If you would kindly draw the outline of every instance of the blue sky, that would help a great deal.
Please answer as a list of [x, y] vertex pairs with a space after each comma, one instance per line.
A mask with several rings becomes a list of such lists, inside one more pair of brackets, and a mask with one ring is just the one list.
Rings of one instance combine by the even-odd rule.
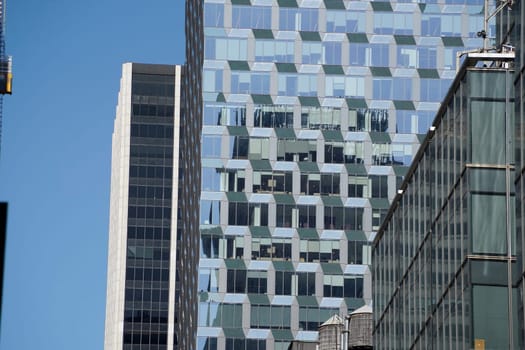
[[79, 0], [10, 0], [7, 4], [7, 51], [13, 56], [14, 76], [13, 95], [4, 97], [2, 141], [0, 156], [0, 200], [9, 202], [8, 232], [0, 345], [1, 350], [50, 349], [103, 349], [111, 147], [111, 138], [122, 63], [127, 61], [159, 63], [184, 63], [184, 0], [112, 0], [87, 2]]

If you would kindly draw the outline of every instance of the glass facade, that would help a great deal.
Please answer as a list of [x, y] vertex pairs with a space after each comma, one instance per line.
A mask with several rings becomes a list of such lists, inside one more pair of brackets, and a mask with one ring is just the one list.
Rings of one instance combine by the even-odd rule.
[[515, 231], [515, 208], [514, 127], [513, 52], [507, 54], [489, 53], [468, 54], [466, 63], [456, 78], [433, 123], [433, 128], [427, 135], [375, 239], [373, 250], [373, 274], [375, 319], [374, 346], [381, 349], [435, 348], [490, 349], [515, 349], [524, 347], [520, 340], [524, 329], [518, 327], [517, 314], [519, 289], [515, 282], [518, 260]]
[[[483, 45], [475, 33], [482, 28], [483, 1], [433, 3], [321, 0], [204, 0], [204, 8], [201, 183], [198, 349], [247, 349], [255, 343], [259, 348], [286, 349], [291, 340], [317, 340], [317, 327], [334, 314], [344, 315], [371, 301], [370, 244], [420, 144], [419, 134], [426, 133], [455, 74], [456, 52]], [[225, 309], [232, 315], [224, 319]]]
[[184, 318], [180, 313], [179, 290], [190, 286], [181, 286], [176, 260], [178, 260], [176, 235], [180, 221], [178, 196], [179, 188], [179, 169], [178, 165], [181, 67], [175, 66], [126, 63], [123, 68], [113, 140], [111, 195], [105, 347], [127, 349], [174, 349], [169, 345], [181, 336], [174, 325]]

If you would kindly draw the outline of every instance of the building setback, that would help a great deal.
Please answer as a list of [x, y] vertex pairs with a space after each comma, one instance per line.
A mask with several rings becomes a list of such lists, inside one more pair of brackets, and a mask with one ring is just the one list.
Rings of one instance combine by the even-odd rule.
[[[191, 246], [180, 248], [181, 242], [196, 240], [198, 230], [191, 231], [181, 214], [185, 212], [181, 207], [185, 202], [182, 197], [187, 193], [183, 188], [192, 184], [179, 169], [186, 149], [181, 141], [180, 123], [185, 118], [181, 114], [181, 83], [183, 70], [181, 66], [126, 63], [123, 67], [113, 138], [107, 295], [105, 349], [153, 349], [162, 350], [177, 349], [177, 344], [195, 344], [195, 328], [191, 327], [192, 319], [196, 319], [196, 311], [192, 314], [190, 305], [196, 305], [196, 289], [190, 282], [196, 280], [197, 258], [192, 252]], [[193, 348], [180, 345], [185, 349]], [[182, 328], [181, 323], [188, 324]]]
[[456, 52], [483, 46], [476, 34], [483, 26], [483, 1], [432, 3], [318, 0], [205, 0], [202, 21], [204, 27], [203, 38], [201, 173], [198, 350], [286, 349], [291, 341], [317, 341], [317, 328], [334, 314], [343, 316], [371, 301], [370, 244], [422, 139], [416, 135], [426, 133], [455, 74]]

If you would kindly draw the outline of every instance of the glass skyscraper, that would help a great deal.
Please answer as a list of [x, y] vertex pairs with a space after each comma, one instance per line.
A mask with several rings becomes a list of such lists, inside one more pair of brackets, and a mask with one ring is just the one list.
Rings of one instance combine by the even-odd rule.
[[188, 177], [182, 169], [191, 152], [183, 141], [185, 132], [192, 124], [183, 122], [187, 116], [181, 106], [183, 66], [125, 63], [123, 69], [113, 136], [108, 268], [105, 349], [141, 350], [194, 349], [196, 329], [196, 282], [198, 257], [194, 253], [190, 242], [198, 240], [198, 227], [191, 228], [191, 219], [186, 219], [186, 212], [195, 213], [196, 204], [192, 204], [187, 192], [194, 193], [194, 177]]
[[334, 314], [343, 315], [371, 301], [370, 246], [415, 153], [456, 73], [456, 53], [467, 49], [483, 47], [477, 32], [483, 29], [483, 1], [397, 2], [325, 0], [205, 0], [203, 11], [203, 46], [200, 227], [198, 349], [286, 349], [292, 340], [316, 340], [318, 326]]

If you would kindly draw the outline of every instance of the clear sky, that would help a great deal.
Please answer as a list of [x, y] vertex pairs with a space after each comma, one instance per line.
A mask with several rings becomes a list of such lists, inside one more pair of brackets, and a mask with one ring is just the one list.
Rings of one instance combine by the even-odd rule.
[[111, 138], [122, 63], [130, 61], [153, 63], [184, 63], [184, 0], [114, 0], [94, 1], [72, 0], [7, 0], [7, 52], [13, 56], [14, 80], [13, 95], [4, 97], [3, 125], [0, 158], [0, 200], [9, 202], [8, 230], [0, 345], [0, 350], [53, 349], [95, 350], [103, 348], [111, 149]]

